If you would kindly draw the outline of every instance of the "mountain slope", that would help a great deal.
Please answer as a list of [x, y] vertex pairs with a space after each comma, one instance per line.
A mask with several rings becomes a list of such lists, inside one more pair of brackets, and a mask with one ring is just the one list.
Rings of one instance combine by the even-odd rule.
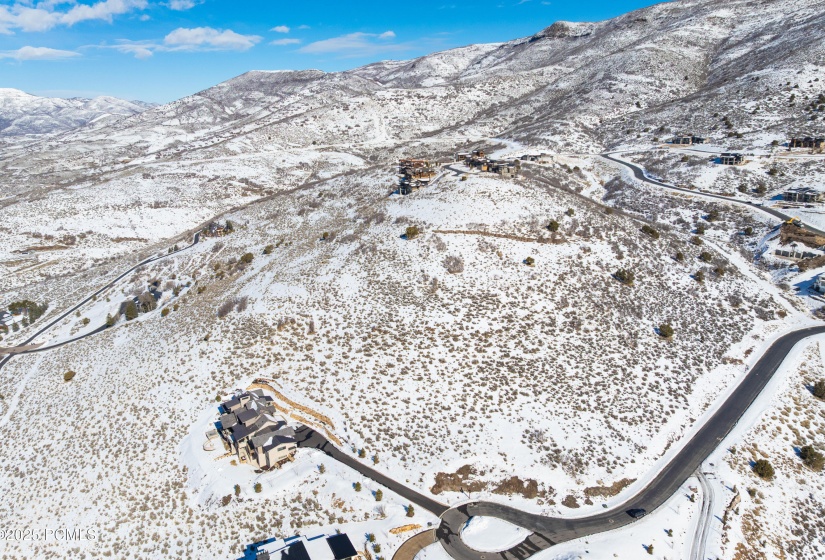
[[102, 96], [91, 99], [75, 98], [70, 99], [41, 97], [32, 95], [16, 89], [0, 88], [0, 136], [16, 136], [42, 134], [69, 131], [93, 123], [97, 126], [102, 126], [114, 120], [142, 112], [153, 105], [135, 101], [128, 101], [112, 97]]

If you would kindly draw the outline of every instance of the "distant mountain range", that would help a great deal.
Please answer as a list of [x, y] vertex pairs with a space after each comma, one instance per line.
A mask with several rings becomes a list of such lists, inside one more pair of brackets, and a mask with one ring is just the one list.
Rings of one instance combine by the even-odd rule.
[[112, 97], [102, 96], [91, 99], [79, 98], [64, 99], [35, 96], [16, 89], [0, 88], [0, 136], [21, 136], [63, 132], [91, 124], [102, 126], [115, 120], [142, 112], [154, 105], [137, 101], [128, 101]]

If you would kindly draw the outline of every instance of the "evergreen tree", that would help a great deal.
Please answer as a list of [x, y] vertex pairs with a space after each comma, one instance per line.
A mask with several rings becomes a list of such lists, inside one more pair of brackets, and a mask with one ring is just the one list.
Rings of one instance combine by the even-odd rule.
[[760, 459], [755, 462], [753, 469], [754, 473], [761, 478], [768, 480], [772, 479], [775, 473], [774, 469], [770, 463], [770, 462], [764, 459]]
[[125, 307], [124, 314], [128, 322], [138, 317], [139, 312], [137, 306], [133, 301], [129, 301]]
[[800, 457], [806, 466], [815, 471], [822, 471], [825, 466], [825, 456], [810, 445], [805, 445], [800, 450]]

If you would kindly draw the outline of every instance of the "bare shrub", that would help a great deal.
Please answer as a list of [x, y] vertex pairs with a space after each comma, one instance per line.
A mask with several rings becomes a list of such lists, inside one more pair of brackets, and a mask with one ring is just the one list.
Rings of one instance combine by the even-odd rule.
[[464, 262], [462, 257], [458, 256], [447, 256], [444, 261], [444, 265], [448, 272], [452, 274], [456, 274], [464, 272]]
[[224, 317], [231, 313], [235, 306], [235, 300], [227, 300], [219, 306], [217, 311], [217, 315], [220, 319]]

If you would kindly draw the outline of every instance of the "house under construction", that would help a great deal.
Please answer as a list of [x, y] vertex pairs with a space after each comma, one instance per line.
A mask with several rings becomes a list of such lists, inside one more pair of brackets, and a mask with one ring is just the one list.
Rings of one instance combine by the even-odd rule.
[[692, 135], [685, 135], [683, 136], [675, 136], [667, 142], [673, 145], [686, 145], [705, 144], [708, 140], [705, 138]]
[[717, 160], [719, 164], [724, 165], [740, 165], [744, 164], [746, 160], [744, 155], [740, 153], [722, 153]]
[[825, 138], [819, 137], [794, 137], [796, 138], [791, 138], [788, 144], [789, 148], [802, 148], [821, 149], [825, 148]]
[[400, 193], [404, 195], [409, 194], [413, 191], [421, 187], [427, 186], [436, 174], [436, 165], [428, 160], [418, 159], [401, 159], [398, 165], [398, 169]]

